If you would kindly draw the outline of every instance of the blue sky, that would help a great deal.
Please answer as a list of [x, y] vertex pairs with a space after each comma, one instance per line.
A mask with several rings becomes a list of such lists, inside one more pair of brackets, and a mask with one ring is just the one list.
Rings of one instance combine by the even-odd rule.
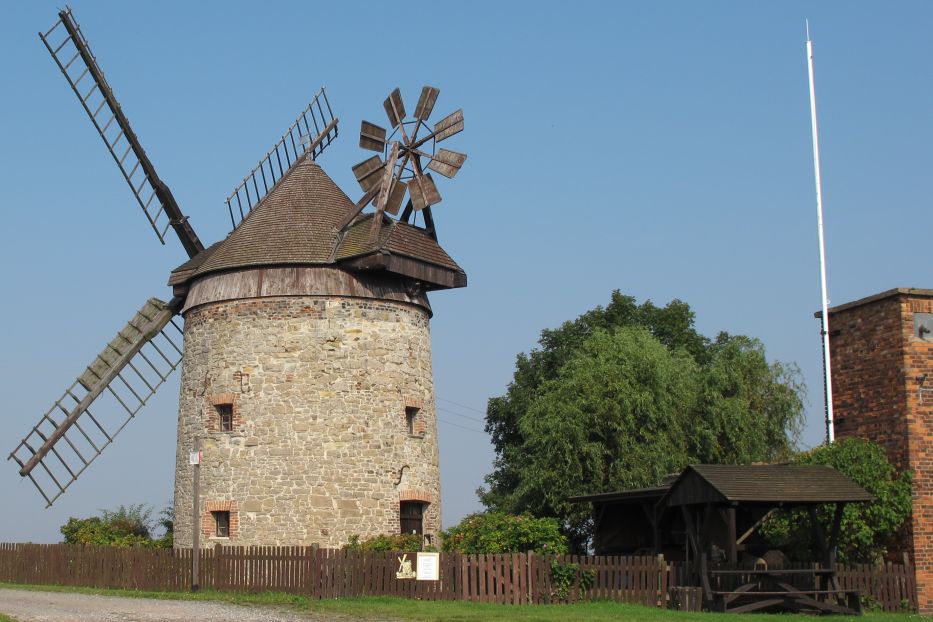
[[[722, 330], [760, 337], [772, 359], [799, 364], [809, 388], [807, 445], [818, 443], [823, 432], [819, 326], [812, 314], [820, 305], [804, 28], [808, 16], [816, 50], [830, 298], [839, 304], [894, 287], [931, 287], [929, 251], [933, 81], [933, 4], [917, 2], [714, 2], [434, 3], [402, 11], [396, 3], [234, 2], [95, 3], [76, 0], [71, 7], [147, 152], [205, 242], [227, 234], [224, 198], [265, 153], [322, 83], [341, 122], [341, 136], [318, 161], [353, 198], [359, 194], [349, 167], [370, 155], [356, 147], [360, 119], [383, 123], [382, 99], [397, 85], [411, 107], [424, 83], [441, 88], [435, 116], [463, 107], [467, 130], [448, 145], [470, 155], [457, 179], [439, 184], [445, 201], [434, 210], [441, 242], [469, 274], [470, 287], [432, 295], [434, 363], [439, 413], [445, 525], [480, 507], [473, 493], [491, 467], [492, 451], [481, 429], [486, 400], [505, 391], [517, 353], [534, 347], [539, 332], [607, 301], [613, 289], [661, 304], [680, 297], [696, 310], [698, 329], [711, 336]], [[3, 451], [5, 455], [148, 296], [168, 297], [167, 273], [185, 257], [176, 241], [160, 247], [83, 111], [35, 34], [55, 22], [56, 4], [40, 1], [7, 6], [0, 28], [0, 66], [6, 87], [0, 102], [0, 184], [3, 208], [0, 254], [6, 277], [0, 323]], [[86, 516], [116, 505], [143, 502], [162, 507], [172, 500], [177, 376], [49, 511], [10, 461], [0, 471], [0, 540], [51, 542], [68, 516]]]

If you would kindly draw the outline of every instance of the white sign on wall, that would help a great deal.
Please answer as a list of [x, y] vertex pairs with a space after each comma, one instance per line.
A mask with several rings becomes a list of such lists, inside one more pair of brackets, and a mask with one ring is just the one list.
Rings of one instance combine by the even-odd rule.
[[417, 580], [439, 580], [439, 553], [433, 552], [418, 552], [417, 557], [416, 569], [417, 575]]

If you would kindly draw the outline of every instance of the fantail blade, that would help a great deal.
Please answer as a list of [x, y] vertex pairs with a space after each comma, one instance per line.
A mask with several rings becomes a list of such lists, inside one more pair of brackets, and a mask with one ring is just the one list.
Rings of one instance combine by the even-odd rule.
[[362, 121], [361, 125], [360, 140], [359, 146], [364, 149], [375, 151], [384, 151], [386, 140], [386, 129], [367, 121]]
[[429, 86], [424, 86], [415, 109], [414, 117], [420, 120], [424, 121], [430, 116], [439, 94], [439, 89]]
[[403, 121], [406, 115], [400, 91], [397, 87], [384, 102], [384, 107], [392, 127], [395, 128]]
[[428, 165], [428, 168], [435, 171], [444, 176], [452, 179], [461, 168], [468, 155], [444, 149], [439, 149]]

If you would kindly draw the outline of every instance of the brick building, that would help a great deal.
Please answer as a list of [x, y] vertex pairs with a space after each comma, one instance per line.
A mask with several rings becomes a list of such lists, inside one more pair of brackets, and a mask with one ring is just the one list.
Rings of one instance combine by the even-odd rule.
[[933, 457], [933, 289], [896, 288], [830, 309], [830, 335], [835, 433], [837, 438], [860, 437], [879, 443], [899, 470], [910, 470], [914, 473], [912, 517], [902, 536], [897, 553], [906, 552], [915, 561], [919, 606], [922, 613], [933, 613]]

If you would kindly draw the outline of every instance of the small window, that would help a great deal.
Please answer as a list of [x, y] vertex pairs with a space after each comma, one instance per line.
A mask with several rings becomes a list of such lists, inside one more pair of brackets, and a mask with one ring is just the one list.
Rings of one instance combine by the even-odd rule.
[[400, 504], [400, 525], [402, 534], [414, 534], [421, 535], [423, 532], [423, 509], [425, 504], [421, 502], [402, 501]]
[[415, 435], [415, 422], [419, 409], [415, 407], [406, 407], [405, 411], [406, 417], [407, 433], [411, 436]]
[[219, 419], [219, 431], [233, 431], [233, 408], [232, 404], [219, 404], [215, 406]]
[[230, 511], [214, 511], [212, 513], [215, 523], [215, 533], [216, 537], [222, 537], [226, 538], [229, 537], [230, 529], [229, 531], [230, 523]]

